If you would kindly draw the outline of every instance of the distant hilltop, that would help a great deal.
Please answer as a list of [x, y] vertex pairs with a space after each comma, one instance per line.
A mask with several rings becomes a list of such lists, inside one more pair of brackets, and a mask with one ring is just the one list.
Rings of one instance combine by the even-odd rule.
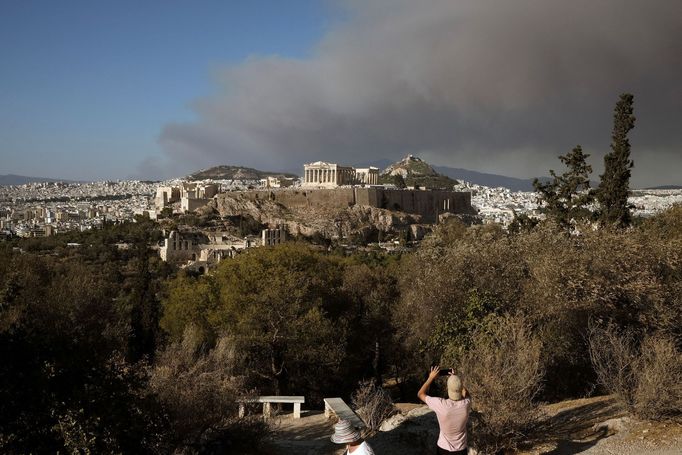
[[221, 165], [198, 171], [187, 176], [187, 180], [201, 180], [205, 179], [226, 180], [257, 180], [268, 177], [283, 177], [298, 178], [298, 176], [290, 173], [274, 172], [263, 171], [246, 167], [226, 165]]
[[47, 182], [49, 183], [56, 182], [73, 183], [74, 181], [67, 180], [63, 179], [59, 179], [40, 177], [36, 177], [24, 176], [12, 174], [8, 174], [4, 175], [0, 175], [0, 186], [21, 185], [32, 183], [40, 183]]
[[380, 179], [380, 183], [410, 186], [438, 189], [450, 189], [459, 182], [458, 181], [439, 173], [429, 164], [425, 161], [413, 155], [409, 155], [401, 160], [388, 166], [382, 173]]

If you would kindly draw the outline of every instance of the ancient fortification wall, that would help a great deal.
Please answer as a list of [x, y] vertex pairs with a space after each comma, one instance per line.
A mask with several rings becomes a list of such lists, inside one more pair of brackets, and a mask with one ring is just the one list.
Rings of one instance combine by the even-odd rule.
[[467, 192], [460, 192], [441, 190], [405, 190], [376, 188], [348, 187], [332, 189], [291, 189], [269, 190], [255, 190], [242, 193], [249, 200], [267, 199], [292, 208], [310, 207], [345, 208], [355, 205], [362, 205], [420, 215], [425, 223], [437, 222], [439, 215], [444, 213], [463, 214], [474, 214], [471, 204], [471, 194]]

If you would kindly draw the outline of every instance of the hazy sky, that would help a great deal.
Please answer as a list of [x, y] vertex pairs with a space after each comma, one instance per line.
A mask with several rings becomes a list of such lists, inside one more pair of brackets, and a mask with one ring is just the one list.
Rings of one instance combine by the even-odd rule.
[[88, 178], [165, 177], [219, 164], [244, 165], [267, 169], [298, 169], [304, 162], [322, 159], [348, 164], [415, 154], [435, 164], [523, 177], [547, 174], [549, 168], [560, 170], [557, 157], [579, 143], [591, 155], [597, 174], [610, 141], [613, 108], [619, 94], [628, 90], [635, 95], [636, 128], [631, 133], [634, 187], [682, 182], [682, 2], [678, 0], [431, 0], [343, 0], [291, 1], [37, 2], [0, 2], [0, 172], [82, 179]]

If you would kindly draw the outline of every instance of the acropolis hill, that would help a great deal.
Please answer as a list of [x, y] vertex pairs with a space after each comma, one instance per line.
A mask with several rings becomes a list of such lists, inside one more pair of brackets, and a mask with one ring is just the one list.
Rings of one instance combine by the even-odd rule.
[[446, 189], [399, 189], [391, 185], [378, 185], [379, 173], [377, 168], [358, 169], [319, 161], [304, 165], [304, 177], [300, 186], [282, 187], [220, 193], [198, 212], [205, 213], [215, 210], [222, 216], [248, 215], [263, 224], [274, 226], [284, 226], [291, 235], [321, 235], [328, 238], [336, 238], [357, 235], [366, 238], [379, 231], [390, 233], [409, 230], [411, 239], [420, 239], [428, 229], [428, 225], [434, 224], [444, 217], [453, 216], [470, 216], [476, 213], [471, 204], [471, 193]]

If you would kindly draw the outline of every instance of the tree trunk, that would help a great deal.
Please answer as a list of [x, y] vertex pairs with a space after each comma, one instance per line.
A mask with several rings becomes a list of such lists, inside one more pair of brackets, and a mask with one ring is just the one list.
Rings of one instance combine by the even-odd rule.
[[379, 386], [381, 386], [382, 382], [380, 371], [380, 343], [379, 338], [375, 339], [374, 351], [374, 355], [372, 363], [373, 371], [374, 371], [375, 383]]

